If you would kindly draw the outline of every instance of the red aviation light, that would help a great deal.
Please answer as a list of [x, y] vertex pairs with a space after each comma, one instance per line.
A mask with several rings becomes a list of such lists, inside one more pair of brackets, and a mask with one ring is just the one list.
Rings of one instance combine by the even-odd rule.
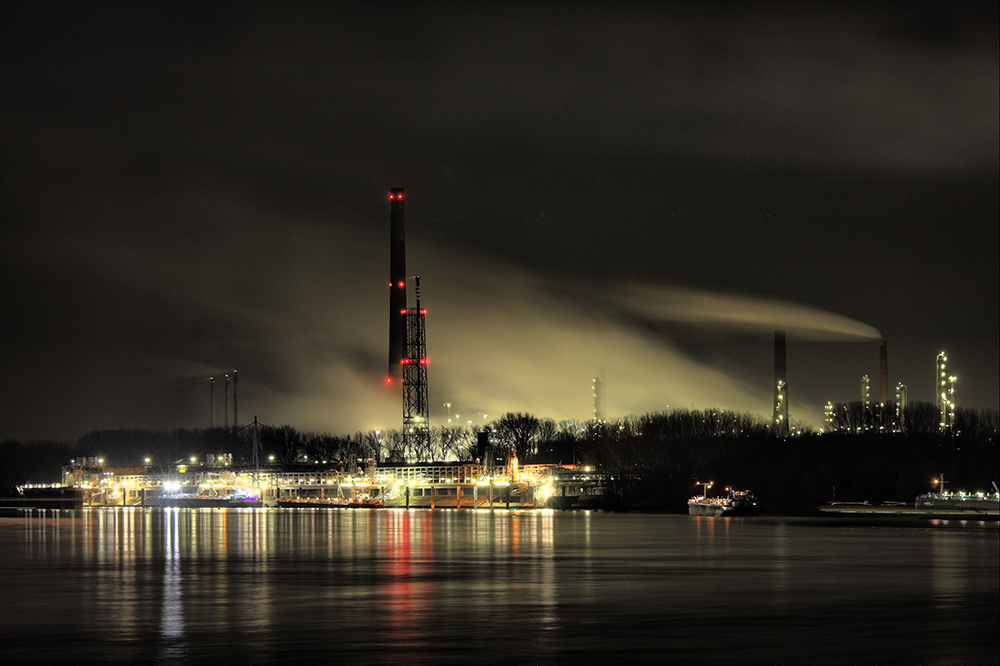
[[387, 386], [392, 384], [392, 377], [386, 377], [385, 379], [385, 383]]
[[410, 364], [410, 359], [401, 359], [400, 363], [404, 365], [406, 365]]
[[399, 311], [401, 315], [405, 315], [407, 314], [407, 310], [405, 309]]
[[421, 365], [425, 365], [429, 364], [429, 360], [426, 358], [421, 358], [420, 361], [419, 361]]
[[400, 288], [405, 288], [405, 281], [399, 281], [397, 286]]
[[391, 200], [395, 199], [398, 200], [402, 200], [403, 198], [403, 194], [401, 193], [395, 194], [397, 193], [390, 193], [389, 198]]
[[427, 310], [423, 309], [421, 309], [420, 312], [421, 315], [425, 315], [427, 314]]

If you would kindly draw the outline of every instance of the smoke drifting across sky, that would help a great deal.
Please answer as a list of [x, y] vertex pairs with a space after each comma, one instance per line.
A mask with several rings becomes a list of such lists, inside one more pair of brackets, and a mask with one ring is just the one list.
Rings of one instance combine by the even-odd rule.
[[399, 424], [401, 399], [381, 387], [386, 355], [389, 187], [407, 188], [408, 268], [424, 278], [433, 419], [451, 402], [460, 413], [526, 411], [558, 419], [590, 416], [590, 379], [605, 370], [609, 416], [682, 405], [770, 412], [773, 328], [788, 329], [791, 416], [817, 423], [824, 402], [855, 400], [861, 374], [876, 375], [879, 332], [889, 339], [890, 383], [906, 382], [913, 400], [931, 400], [934, 355], [947, 349], [959, 379], [959, 406], [997, 408], [1000, 325], [997, 10], [993, 4], [711, 4], [545, 5], [424, 4], [369, 7], [316, 3], [19, 3], [0, 4], [0, 183], [3, 206], [0, 437], [72, 437], [99, 427], [199, 427], [208, 424], [207, 376], [240, 369], [240, 417], [334, 432]]

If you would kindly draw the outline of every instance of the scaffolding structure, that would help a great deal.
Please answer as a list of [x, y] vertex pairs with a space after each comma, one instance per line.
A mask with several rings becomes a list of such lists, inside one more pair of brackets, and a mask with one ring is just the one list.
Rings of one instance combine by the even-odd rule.
[[416, 307], [406, 309], [403, 315], [404, 323], [404, 354], [401, 361], [402, 371], [403, 411], [403, 434], [405, 451], [428, 450], [430, 445], [429, 410], [427, 375], [427, 362], [425, 320], [426, 311], [420, 307], [420, 287], [419, 276], [415, 276]]

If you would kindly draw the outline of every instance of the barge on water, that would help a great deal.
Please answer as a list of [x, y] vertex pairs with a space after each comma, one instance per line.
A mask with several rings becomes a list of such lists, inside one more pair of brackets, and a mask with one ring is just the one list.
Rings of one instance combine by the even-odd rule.
[[337, 508], [363, 508], [372, 509], [383, 508], [384, 504], [381, 500], [373, 498], [359, 498], [353, 499], [343, 498], [286, 497], [277, 499], [276, 503], [279, 508], [308, 509]]
[[165, 508], [236, 508], [257, 507], [261, 506], [261, 499], [254, 496], [239, 494], [229, 494], [211, 495], [192, 493], [161, 494], [158, 499], [160, 507]]
[[915, 499], [915, 507], [918, 512], [933, 513], [947, 513], [959, 515], [982, 516], [990, 516], [995, 518], [1000, 516], [1000, 494], [996, 493], [989, 495], [984, 493], [972, 494], [936, 493], [920, 495]]
[[960, 492], [956, 493], [945, 490], [947, 483], [942, 473], [933, 483], [939, 484], [939, 491], [920, 495], [915, 499], [914, 506], [917, 512], [923, 512], [927, 514], [942, 514], [980, 516], [992, 518], [1000, 517], [1000, 488], [994, 480], [992, 484], [995, 492], [991, 493], [980, 492], [972, 493]]
[[751, 491], [740, 491], [730, 490], [728, 496], [715, 497], [711, 498], [707, 497], [707, 489], [712, 484], [706, 484], [706, 495], [692, 497], [688, 502], [688, 511], [691, 516], [712, 516], [716, 517], [739, 516], [758, 516], [761, 512], [761, 508]]
[[0, 488], [0, 508], [33, 509], [82, 509], [84, 504], [84, 489], [64, 486], [21, 486]]

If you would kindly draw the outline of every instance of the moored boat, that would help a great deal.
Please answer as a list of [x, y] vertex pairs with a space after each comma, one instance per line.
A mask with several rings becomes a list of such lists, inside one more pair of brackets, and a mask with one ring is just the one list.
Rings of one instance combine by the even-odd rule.
[[978, 492], [974, 493], [958, 492], [958, 493], [946, 491], [946, 482], [943, 474], [933, 481], [939, 485], [939, 491], [920, 495], [915, 500], [914, 505], [917, 512], [980, 515], [995, 517], [1000, 515], [1000, 488], [994, 480], [993, 485], [995, 493]]
[[288, 497], [276, 499], [276, 503], [279, 508], [383, 508], [383, 501], [372, 498], [358, 498], [354, 499], [342, 498], [296, 498]]
[[915, 508], [919, 511], [931, 512], [939, 511], [977, 515], [1000, 515], [1000, 492], [990, 495], [982, 493], [975, 494], [931, 493], [918, 496], [915, 501]]
[[730, 490], [727, 496], [709, 498], [705, 495], [692, 497], [688, 502], [689, 515], [696, 516], [713, 516], [717, 517], [740, 516], [755, 516], [761, 514], [761, 508], [751, 491], [738, 491]]
[[82, 509], [84, 502], [84, 491], [79, 488], [60, 486], [46, 486], [38, 487], [27, 486], [23, 487], [8, 487], [0, 488], [0, 508], [37, 509]]

